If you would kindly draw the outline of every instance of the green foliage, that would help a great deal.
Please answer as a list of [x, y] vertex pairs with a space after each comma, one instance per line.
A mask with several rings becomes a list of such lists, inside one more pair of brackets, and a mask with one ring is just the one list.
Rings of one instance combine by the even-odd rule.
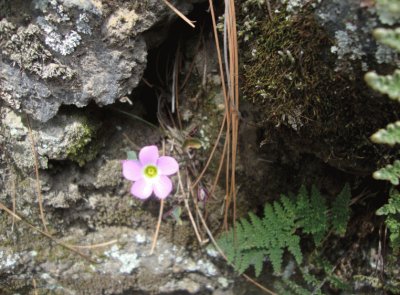
[[391, 75], [387, 75], [385, 76], [376, 74], [375, 72], [370, 72], [365, 75], [365, 80], [370, 87], [375, 90], [381, 92], [379, 93], [387, 94], [391, 99], [395, 100], [400, 101], [400, 70], [398, 69]]
[[327, 212], [326, 200], [321, 195], [314, 185], [311, 191], [311, 196], [308, 196], [307, 190], [303, 186], [299, 191], [297, 203], [297, 211], [299, 218], [300, 216], [298, 223], [300, 227], [302, 227], [304, 233], [313, 235], [314, 241], [317, 246], [322, 240], [326, 233], [328, 221], [326, 212]]
[[348, 221], [350, 216], [350, 209], [349, 205], [351, 200], [351, 192], [350, 187], [347, 183], [338, 196], [334, 201], [332, 205], [332, 227], [335, 233], [342, 237], [345, 235]]
[[386, 215], [387, 217], [385, 222], [390, 232], [390, 239], [392, 247], [397, 254], [400, 249], [400, 193], [396, 190], [392, 190], [390, 194], [389, 202], [379, 209], [377, 210], [376, 215]]
[[[391, 245], [395, 253], [399, 254], [400, 246], [400, 196], [398, 190], [392, 190], [389, 196], [389, 203], [377, 210], [376, 215], [386, 215], [386, 225], [390, 232], [390, 237]], [[391, 98], [400, 102], [400, 69], [396, 69], [393, 75], [380, 76], [372, 72], [366, 74], [365, 79], [368, 84], [374, 89], [382, 93], [386, 94]], [[377, 10], [382, 22], [387, 24], [392, 25], [396, 22], [400, 22], [400, 4], [399, 0], [377, 0]], [[374, 142], [393, 145], [400, 142], [400, 121], [393, 124], [389, 124], [386, 129], [382, 129], [375, 133], [371, 138]], [[380, 28], [374, 30], [374, 36], [378, 41], [395, 49], [400, 53], [400, 28], [392, 29], [386, 29]], [[373, 177], [377, 179], [386, 180], [390, 181], [394, 185], [398, 185], [400, 176], [400, 160], [396, 160], [393, 165], [389, 165], [374, 172]]]
[[397, 161], [394, 161], [393, 165], [390, 164], [385, 167], [378, 170], [373, 173], [373, 177], [376, 179], [381, 180], [386, 180], [390, 181], [393, 185], [397, 185], [399, 184], [400, 172], [400, 160], [395, 160]]
[[265, 205], [263, 219], [250, 212], [248, 220], [244, 218], [237, 222], [235, 229], [222, 234], [218, 242], [219, 245], [226, 255], [228, 260], [240, 274], [246, 271], [251, 265], [255, 267], [256, 276], [260, 275], [265, 257], [267, 257], [271, 263], [275, 274], [280, 273], [284, 252], [287, 251], [292, 254], [298, 264], [302, 263], [303, 257], [300, 245], [299, 229], [305, 234], [311, 234], [317, 247], [330, 229], [340, 234], [344, 234], [349, 216], [350, 189], [347, 184], [333, 204], [331, 217], [328, 221], [328, 210], [325, 197], [321, 195], [317, 188], [313, 186], [310, 193], [302, 186], [293, 201], [283, 194], [279, 200]]
[[387, 144], [392, 146], [398, 143], [400, 143], [400, 121], [398, 121], [390, 125], [389, 123], [386, 128], [387, 129], [381, 129], [371, 136], [371, 140], [376, 143]]
[[400, 51], [400, 28], [392, 29], [379, 28], [374, 30], [373, 34], [376, 40], [383, 44], [384, 44], [398, 51]]

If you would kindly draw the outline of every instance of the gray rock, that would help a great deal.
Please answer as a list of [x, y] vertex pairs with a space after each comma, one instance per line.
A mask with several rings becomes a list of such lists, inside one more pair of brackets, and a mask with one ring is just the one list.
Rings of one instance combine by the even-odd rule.
[[[72, 115], [60, 114], [46, 123], [32, 122], [32, 133], [38, 157], [39, 168], [48, 168], [48, 160], [64, 160], [69, 159], [78, 161], [80, 154], [93, 139], [99, 124], [92, 119], [88, 119], [85, 115], [77, 113]], [[26, 117], [19, 115], [10, 109], [2, 108], [2, 133], [4, 137], [3, 141], [6, 149], [17, 167], [25, 171], [32, 172], [35, 165], [34, 155], [32, 149], [32, 141], [28, 126]], [[81, 157], [85, 158], [89, 154], [82, 154]]]
[[[36, 119], [45, 122], [55, 115], [61, 105], [75, 105], [82, 108], [94, 100], [98, 105], [107, 105], [128, 94], [138, 85], [146, 66], [147, 48], [143, 34], [155, 24], [170, 19], [172, 15], [176, 17], [170, 9], [158, 1], [129, 1], [122, 4], [104, 4], [96, 0], [77, 1], [69, 0], [33, 0], [25, 14], [21, 13], [20, 19], [4, 18], [0, 23], [0, 67], [1, 71], [0, 88], [0, 98], [15, 110], [20, 110], [30, 114]], [[178, 8], [185, 13], [191, 9], [191, 3], [178, 4]], [[19, 23], [30, 14], [30, 23], [25, 26]]]
[[375, 6], [367, 3], [362, 4], [358, 2], [352, 1], [332, 0], [334, 1], [322, 1], [316, 12], [316, 16], [318, 20], [335, 41], [335, 44], [330, 48], [331, 52], [337, 55], [336, 71], [343, 71], [352, 72], [356, 66], [360, 66], [363, 71], [371, 70], [371, 65], [376, 71], [376, 64], [389, 64], [400, 65], [400, 60], [396, 51], [386, 46], [376, 43], [372, 36], [372, 31], [379, 26], [383, 25], [380, 21], [379, 12], [377, 13]]

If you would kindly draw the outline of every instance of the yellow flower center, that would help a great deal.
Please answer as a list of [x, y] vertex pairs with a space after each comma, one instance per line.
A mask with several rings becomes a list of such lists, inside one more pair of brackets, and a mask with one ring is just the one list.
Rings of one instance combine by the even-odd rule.
[[158, 175], [158, 171], [157, 167], [152, 165], [149, 165], [145, 167], [144, 171], [144, 175], [149, 178], [153, 178], [157, 176]]

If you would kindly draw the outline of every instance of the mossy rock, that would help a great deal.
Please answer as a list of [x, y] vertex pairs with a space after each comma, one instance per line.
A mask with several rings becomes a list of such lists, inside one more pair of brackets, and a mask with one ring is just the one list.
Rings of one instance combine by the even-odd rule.
[[256, 39], [251, 45], [253, 49], [242, 55], [243, 91], [245, 99], [252, 102], [260, 114], [265, 131], [265, 141], [278, 138], [296, 152], [313, 154], [336, 168], [354, 173], [370, 174], [374, 169], [385, 148], [379, 149], [370, 142], [368, 137], [380, 127], [395, 119], [399, 106], [377, 96], [364, 84], [361, 65], [354, 64], [354, 76], [337, 71], [335, 66], [336, 58], [329, 50], [334, 45], [328, 34], [316, 21], [313, 8], [307, 6], [296, 15], [290, 15], [282, 9], [280, 13], [274, 14], [271, 20], [266, 17], [260, 20], [256, 30]]
[[76, 134], [79, 135], [74, 143], [67, 150], [67, 158], [79, 164], [80, 167], [84, 165], [95, 158], [98, 152], [99, 148], [98, 144], [95, 139], [96, 137], [98, 126], [97, 126], [84, 117], [82, 117], [82, 121], [80, 125], [77, 125], [77, 129]]

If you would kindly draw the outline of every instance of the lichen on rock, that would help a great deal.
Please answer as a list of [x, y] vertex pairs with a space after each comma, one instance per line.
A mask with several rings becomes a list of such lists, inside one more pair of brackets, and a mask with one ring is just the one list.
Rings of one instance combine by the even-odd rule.
[[121, 8], [116, 11], [110, 16], [105, 24], [104, 31], [105, 29], [105, 34], [109, 40], [113, 43], [119, 42], [123, 41], [130, 36], [136, 35], [136, 32], [134, 32], [134, 28], [136, 23], [140, 17], [134, 10], [129, 10], [126, 8]]
[[39, 27], [33, 24], [30, 24], [26, 27], [22, 27], [16, 28], [15, 25], [5, 19], [0, 21], [0, 47], [2, 47], [2, 52], [6, 58], [18, 65], [21, 70], [27, 71], [40, 76], [44, 79], [56, 78], [60, 78], [67, 81], [73, 77], [74, 73], [70, 68], [62, 64], [52, 56], [49, 50], [44, 47], [39, 39], [40, 31]]
[[[88, 147], [94, 137], [99, 124], [86, 118], [83, 114], [71, 115], [63, 114], [45, 123], [36, 122], [32, 122], [32, 135], [35, 141], [34, 143], [37, 147], [38, 160], [40, 168], [48, 168], [48, 160], [64, 160], [69, 159], [77, 162], [82, 165], [87, 161], [91, 160], [96, 155], [96, 151], [92, 146]], [[26, 117], [21, 116], [10, 109], [3, 109], [2, 126], [6, 148], [7, 151], [17, 167], [26, 171], [32, 171], [34, 164], [34, 156], [32, 150], [32, 141]]]

